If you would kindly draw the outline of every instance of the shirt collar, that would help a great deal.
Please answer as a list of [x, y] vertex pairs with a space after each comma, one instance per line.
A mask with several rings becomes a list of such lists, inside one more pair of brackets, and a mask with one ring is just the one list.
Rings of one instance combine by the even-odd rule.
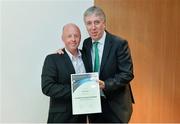
[[96, 42], [100, 42], [97, 44], [103, 45], [105, 41], [106, 36], [106, 32], [104, 31], [103, 35], [98, 41], [92, 40], [92, 43]]
[[72, 61], [74, 58], [78, 58], [82, 56], [82, 55], [79, 49], [78, 48], [78, 52], [77, 56], [73, 56], [65, 47], [65, 50]]

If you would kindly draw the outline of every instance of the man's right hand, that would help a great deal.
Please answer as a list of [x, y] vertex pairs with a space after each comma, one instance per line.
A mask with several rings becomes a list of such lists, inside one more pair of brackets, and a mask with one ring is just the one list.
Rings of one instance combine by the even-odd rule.
[[63, 50], [61, 49], [59, 49], [55, 52], [59, 54], [64, 54]]

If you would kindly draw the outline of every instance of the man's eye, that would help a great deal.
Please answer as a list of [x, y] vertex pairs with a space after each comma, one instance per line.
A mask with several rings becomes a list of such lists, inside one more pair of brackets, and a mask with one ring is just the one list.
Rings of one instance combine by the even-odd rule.
[[73, 36], [69, 35], [66, 37], [70, 38]]
[[97, 25], [101, 22], [99, 21], [95, 21], [94, 24]]
[[78, 35], [74, 35], [75, 38], [78, 38]]
[[88, 22], [85, 24], [90, 25], [91, 25], [91, 22]]

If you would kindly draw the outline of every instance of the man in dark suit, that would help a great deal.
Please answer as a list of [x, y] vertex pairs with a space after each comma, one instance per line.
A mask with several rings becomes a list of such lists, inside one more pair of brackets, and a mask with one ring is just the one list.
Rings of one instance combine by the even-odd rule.
[[106, 17], [102, 9], [96, 6], [92, 6], [85, 11], [84, 16], [84, 21], [88, 32], [90, 37], [84, 40], [83, 47], [82, 51], [83, 51], [88, 59], [88, 71], [93, 72], [99, 72], [99, 84], [102, 91], [101, 94], [102, 113], [88, 115], [90, 123], [96, 123], [100, 122], [102, 123], [107, 122], [111, 123], [115, 122], [120, 123], [127, 123], [130, 119], [132, 112], [132, 104], [134, 101], [130, 85], [130, 81], [134, 78], [133, 71], [133, 65], [130, 52], [127, 41], [121, 38], [111, 34], [105, 30]]
[[78, 73], [85, 73], [86, 71], [81, 55], [81, 53], [78, 49], [79, 44], [80, 42], [81, 36], [79, 28], [74, 24], [70, 23], [70, 24], [65, 25], [63, 29], [62, 39], [65, 45], [64, 54], [52, 54], [47, 56], [44, 63], [41, 79], [42, 79], [42, 92], [46, 95], [50, 97], [50, 103], [49, 110], [48, 123], [63, 123], [67, 122], [74, 123], [85, 123], [86, 121], [86, 116], [84, 115], [76, 116], [78, 115], [72, 115], [72, 110], [71, 89], [71, 80], [70, 78], [71, 74]]

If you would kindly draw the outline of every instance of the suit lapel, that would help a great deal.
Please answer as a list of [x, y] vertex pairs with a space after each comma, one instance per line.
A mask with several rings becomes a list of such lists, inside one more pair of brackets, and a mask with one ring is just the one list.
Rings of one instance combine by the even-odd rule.
[[93, 71], [92, 58], [91, 54], [92, 44], [92, 39], [89, 39], [87, 46], [87, 52], [86, 52], [88, 60], [89, 70], [91, 73]]
[[64, 52], [64, 60], [66, 68], [67, 68], [66, 71], [68, 74], [74, 74], [75, 72], [74, 66], [73, 65], [68, 55], [65, 50], [63, 50]]
[[111, 38], [110, 37], [110, 33], [109, 35], [108, 31], [105, 39], [105, 43], [103, 53], [101, 62], [100, 73], [100, 75], [104, 67], [107, 60], [108, 56], [110, 52], [110, 50], [112, 46]]
[[85, 67], [86, 72], [90, 72], [89, 63], [88, 59], [85, 54], [84, 51], [81, 50], [82, 55], [82, 59]]

